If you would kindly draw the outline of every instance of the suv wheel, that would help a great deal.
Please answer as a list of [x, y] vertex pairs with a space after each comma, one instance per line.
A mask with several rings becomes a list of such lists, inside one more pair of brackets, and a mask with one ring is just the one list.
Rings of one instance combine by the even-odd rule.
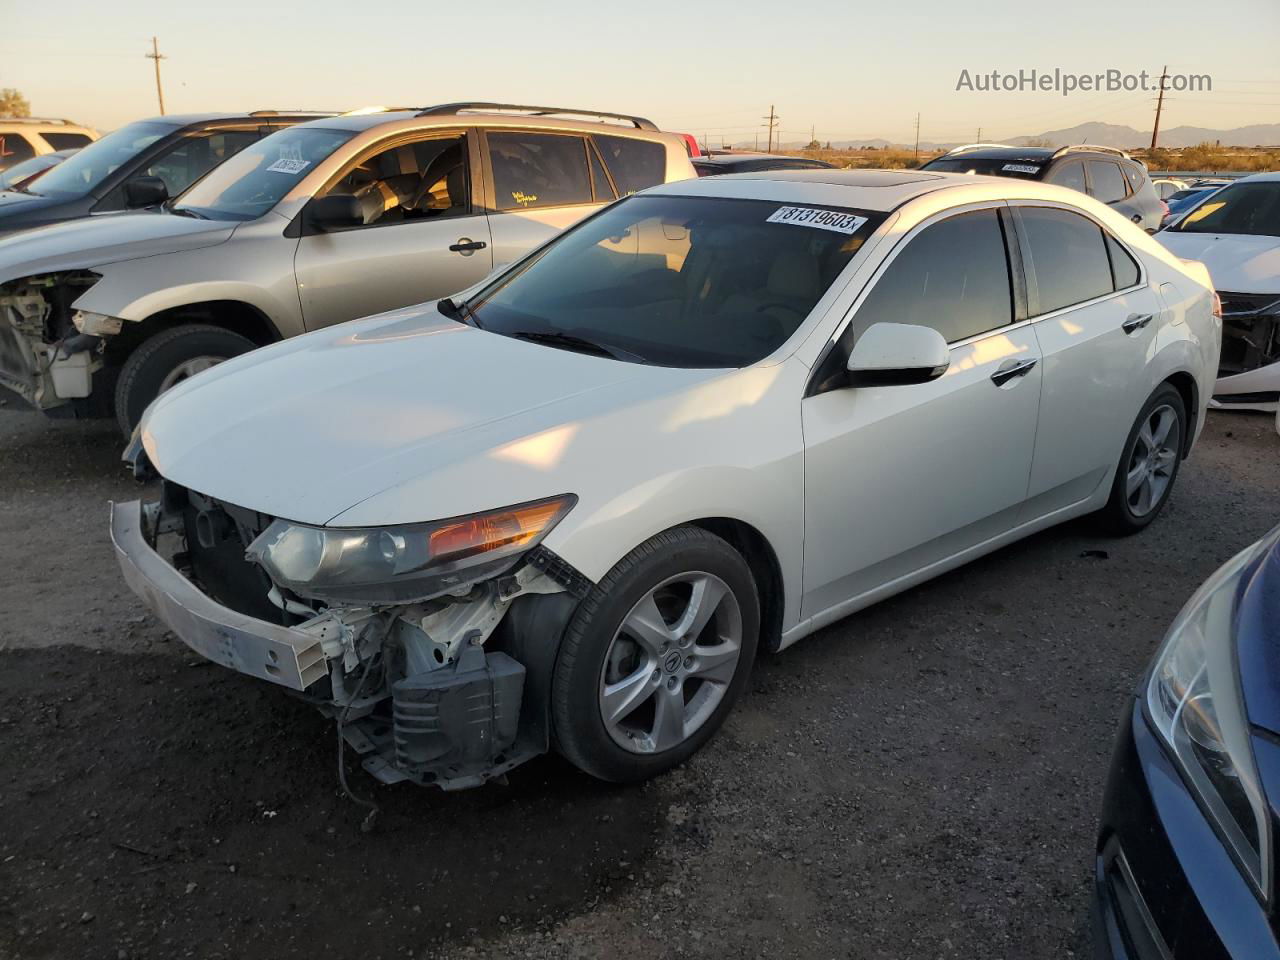
[[746, 683], [755, 655], [759, 629], [759, 606], [755, 583], [745, 560], [727, 542], [698, 527], [680, 527], [655, 536], [620, 561], [581, 604], [566, 630], [556, 665], [552, 691], [553, 725], [557, 750], [586, 773], [613, 782], [637, 781], [662, 773], [687, 759], [716, 733]]
[[188, 324], [165, 330], [143, 341], [131, 354], [121, 369], [115, 388], [115, 411], [120, 426], [126, 436], [130, 435], [148, 405], [161, 393], [188, 378], [225, 360], [254, 349], [256, 345], [245, 337], [219, 327], [205, 324]]

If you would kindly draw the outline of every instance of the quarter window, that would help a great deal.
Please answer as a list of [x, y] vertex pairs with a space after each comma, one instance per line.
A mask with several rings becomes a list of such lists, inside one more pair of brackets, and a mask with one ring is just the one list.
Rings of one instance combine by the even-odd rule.
[[625, 195], [665, 182], [666, 148], [660, 143], [626, 137], [595, 134], [592, 138], [603, 156], [619, 192]]
[[1086, 191], [1083, 167], [1080, 162], [1067, 162], [1053, 169], [1046, 178], [1046, 182], [1082, 192]]
[[1139, 267], [1130, 254], [1109, 234], [1105, 234], [1107, 249], [1110, 261], [1115, 290], [1123, 290], [1138, 284], [1140, 276]]
[[464, 215], [469, 212], [466, 143], [463, 136], [438, 136], [414, 142], [402, 143], [365, 157], [344, 172], [338, 181], [324, 191], [322, 196], [347, 195], [356, 197], [360, 202], [365, 226], [384, 225], [431, 218]]
[[70, 132], [46, 132], [41, 134], [44, 140], [52, 146], [55, 151], [82, 147], [91, 142], [91, 138], [86, 134]]
[[590, 174], [587, 161], [587, 145], [584, 138], [575, 136], [505, 131], [488, 133], [487, 138], [495, 191], [495, 202], [498, 209], [507, 210], [592, 203], [593, 199]]
[[1118, 165], [1109, 161], [1088, 160], [1088, 166], [1092, 190], [1090, 194], [1103, 203], [1113, 203], [1123, 199], [1127, 194], [1125, 178]]
[[1038, 207], [1019, 207], [1019, 217], [1030, 249], [1035, 285], [1038, 290], [1038, 314], [1047, 313], [1110, 293], [1114, 290], [1111, 265], [1102, 229], [1088, 218], [1064, 210]]
[[1011, 282], [1003, 229], [996, 210], [982, 210], [955, 216], [926, 228], [892, 261], [858, 309], [853, 325], [856, 336], [876, 322], [903, 323], [934, 327], [951, 343], [1010, 324], [1012, 317]]

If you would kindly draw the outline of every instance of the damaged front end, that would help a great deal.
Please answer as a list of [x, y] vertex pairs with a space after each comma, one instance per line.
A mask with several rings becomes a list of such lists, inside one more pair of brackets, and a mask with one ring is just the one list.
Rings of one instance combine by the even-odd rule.
[[35, 408], [48, 411], [91, 396], [94, 373], [103, 366], [104, 337], [120, 332], [120, 319], [75, 311], [71, 305], [101, 278], [89, 270], [73, 270], [23, 278], [0, 285], [0, 384], [19, 394]]
[[[112, 504], [112, 538], [125, 579], [168, 627], [196, 651], [217, 663], [290, 689], [338, 721], [343, 739], [362, 756], [365, 769], [384, 783], [406, 780], [450, 790], [476, 786], [549, 749], [548, 690], [560, 632], [589, 583], [539, 544], [549, 525], [530, 535], [505, 520], [526, 507], [401, 530], [362, 531], [297, 525], [203, 496], [165, 480], [161, 502]], [[394, 555], [404, 575], [398, 582], [371, 577]], [[396, 540], [420, 534], [426, 538], [418, 555]], [[309, 571], [316, 590], [289, 578]], [[356, 571], [344, 584], [341, 570]], [[445, 563], [430, 561], [435, 548]]]
[[1221, 292], [1223, 335], [1217, 385], [1213, 396], [1217, 406], [1260, 407], [1266, 409], [1280, 401], [1280, 294], [1249, 294]]

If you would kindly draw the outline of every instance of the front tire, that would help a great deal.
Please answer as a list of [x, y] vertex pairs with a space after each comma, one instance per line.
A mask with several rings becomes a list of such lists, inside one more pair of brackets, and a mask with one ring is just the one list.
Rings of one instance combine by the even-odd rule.
[[115, 388], [115, 410], [118, 422], [126, 437], [130, 435], [147, 407], [159, 394], [180, 382], [216, 364], [254, 349], [256, 345], [246, 337], [216, 326], [205, 324], [184, 324], [157, 333], [141, 343], [130, 355], [121, 369]]
[[1182, 456], [1187, 427], [1187, 414], [1181, 394], [1168, 383], [1161, 385], [1147, 401], [1131, 429], [1118, 465], [1108, 503], [1100, 513], [1100, 518], [1112, 534], [1123, 535], [1135, 533], [1150, 524], [1165, 506], [1174, 486]]
[[660, 774], [682, 763], [714, 735], [746, 684], [755, 655], [759, 631], [759, 603], [755, 581], [743, 557], [724, 540], [700, 528], [686, 526], [657, 535], [628, 554], [602, 579], [574, 614], [562, 640], [552, 684], [553, 731], [557, 750], [582, 771], [609, 782], [634, 782]]

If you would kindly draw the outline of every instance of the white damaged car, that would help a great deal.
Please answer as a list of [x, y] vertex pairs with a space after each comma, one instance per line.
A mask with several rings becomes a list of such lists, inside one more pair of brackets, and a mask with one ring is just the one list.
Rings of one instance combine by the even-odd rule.
[[174, 632], [204, 657], [294, 690], [337, 719], [338, 732], [378, 779], [473, 786], [551, 748], [595, 776], [621, 782], [652, 776], [686, 759], [715, 733], [744, 687], [758, 647], [777, 650], [858, 609], [1059, 521], [1097, 511], [1119, 532], [1139, 531], [1160, 513], [1199, 431], [1219, 357], [1220, 325], [1204, 268], [1179, 261], [1123, 217], [1076, 191], [1027, 181], [930, 173], [826, 171], [718, 177], [667, 185], [620, 200], [467, 293], [304, 336], [221, 364], [162, 395], [146, 412], [127, 454], [138, 474], [163, 478], [159, 502], [113, 504], [110, 531], [125, 579]]
[[1179, 256], [1206, 264], [1222, 304], [1224, 339], [1220, 369], [1212, 400], [1214, 406], [1232, 409], [1276, 411], [1280, 430], [1280, 173], [1266, 173], [1243, 178], [1223, 188], [1157, 236], [1166, 247]]

